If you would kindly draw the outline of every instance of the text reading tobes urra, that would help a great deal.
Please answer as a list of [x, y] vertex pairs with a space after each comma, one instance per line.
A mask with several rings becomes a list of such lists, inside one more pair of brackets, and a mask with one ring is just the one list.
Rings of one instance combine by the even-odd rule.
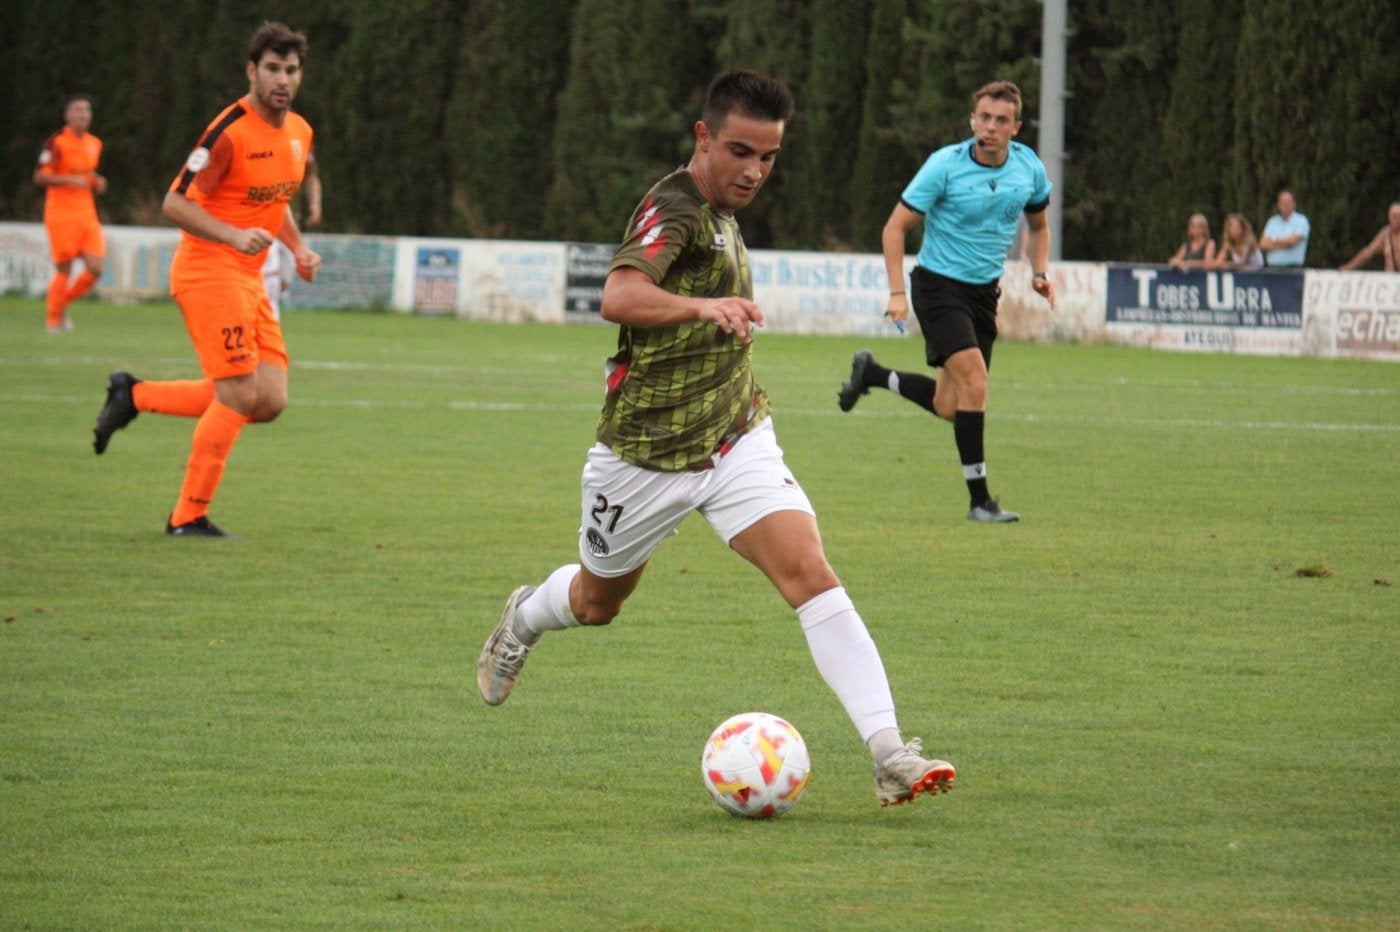
[[1133, 269], [1132, 274], [1137, 283], [1139, 306], [1169, 309], [1198, 309], [1202, 307], [1212, 310], [1227, 310], [1267, 312], [1274, 308], [1268, 288], [1255, 285], [1247, 287], [1235, 287], [1233, 273], [1206, 273], [1205, 303], [1202, 303], [1201, 288], [1196, 284], [1155, 283], [1159, 273], [1152, 269]]

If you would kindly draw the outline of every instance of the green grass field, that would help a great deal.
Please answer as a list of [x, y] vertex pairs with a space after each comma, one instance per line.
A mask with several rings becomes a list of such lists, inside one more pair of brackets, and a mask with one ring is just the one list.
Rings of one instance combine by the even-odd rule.
[[[391, 314], [289, 313], [293, 402], [280, 421], [243, 432], [211, 515], [238, 541], [173, 540], [160, 533], [178, 490], [194, 422], [144, 414], [94, 457], [90, 429], [112, 369], [158, 379], [198, 375], [176, 309], [80, 304], [73, 334], [46, 336], [40, 302], [0, 300], [0, 926], [8, 928], [416, 928], [583, 929], [1400, 928], [1400, 365], [1174, 354], [1098, 346], [999, 345], [993, 373], [988, 455], [993, 490], [1024, 517], [1016, 526], [971, 525], [950, 428], [883, 391], [842, 416], [834, 398], [859, 339], [760, 335], [755, 359], [788, 460], [818, 509], [829, 556], [881, 647], [906, 732], [960, 769], [953, 794], [883, 811], [875, 803], [867, 753], [812, 666], [797, 621], [765, 581], [693, 518], [658, 553], [638, 593], [613, 627], [548, 635], [508, 705], [489, 709], [476, 697], [472, 665], [507, 593], [575, 558], [579, 474], [596, 416], [612, 328], [489, 325]], [[699, 777], [699, 749], [717, 722], [747, 708], [783, 714], [804, 732], [814, 760], [812, 784], [796, 809], [769, 823], [735, 820], [708, 800]], [[881, 360], [920, 369], [921, 349], [910, 339], [878, 343]]]

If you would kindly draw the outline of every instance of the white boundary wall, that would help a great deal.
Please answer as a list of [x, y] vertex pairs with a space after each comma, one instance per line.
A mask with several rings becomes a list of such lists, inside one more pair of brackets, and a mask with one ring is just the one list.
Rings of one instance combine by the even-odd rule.
[[[1060, 303], [1054, 312], [1030, 287], [1030, 270], [1024, 261], [1009, 261], [997, 320], [1004, 339], [1050, 342], [1108, 342], [1173, 350], [1400, 360], [1400, 273], [1312, 271], [1179, 272], [1165, 267], [1067, 261], [1051, 265]], [[380, 308], [498, 321], [576, 322], [595, 320], [611, 245], [309, 234], [308, 241], [324, 258], [323, 271], [314, 285], [295, 281], [283, 308], [329, 307]], [[888, 292], [883, 261], [878, 254], [752, 250], [754, 292], [772, 332], [900, 337], [883, 314]], [[107, 266], [96, 290], [103, 299], [117, 301], [161, 300], [168, 297], [168, 267], [179, 235], [172, 228], [107, 226]], [[0, 223], [0, 292], [43, 296], [51, 271], [46, 234], [41, 223]]]

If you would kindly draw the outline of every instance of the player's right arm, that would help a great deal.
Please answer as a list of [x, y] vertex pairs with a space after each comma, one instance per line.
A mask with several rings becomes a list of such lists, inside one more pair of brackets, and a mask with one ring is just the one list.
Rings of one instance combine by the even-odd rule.
[[41, 151], [33, 176], [33, 181], [38, 187], [45, 188], [65, 185], [83, 188], [93, 188], [93, 181], [86, 175], [79, 173], [62, 173], [56, 163], [60, 160], [54, 142], [54, 137], [50, 137]]
[[881, 245], [891, 294], [884, 314], [897, 324], [903, 321], [909, 316], [908, 298], [905, 292], [904, 264], [906, 236], [909, 230], [922, 219], [921, 215], [912, 210], [901, 201], [893, 209], [882, 230]]
[[185, 195], [181, 189], [181, 181], [186, 171], [194, 174], [192, 184], [207, 194], [212, 193], [227, 174], [232, 156], [232, 146], [227, 137], [221, 136], [214, 143], [211, 149], [196, 149], [190, 156], [176, 181], [166, 195], [162, 206], [165, 217], [187, 232], [207, 240], [228, 245], [241, 253], [254, 255], [266, 249], [274, 240], [273, 234], [262, 228], [239, 228], [217, 218], [211, 214], [199, 203]]
[[619, 266], [612, 270], [605, 281], [600, 310], [601, 317], [610, 322], [640, 328], [656, 328], [696, 321], [713, 323], [726, 334], [733, 334], [744, 343], [751, 342], [753, 327], [763, 326], [763, 313], [757, 304], [743, 297], [702, 298], [674, 294], [658, 286], [647, 272], [635, 267]]
[[94, 183], [85, 175], [79, 174], [66, 175], [47, 172], [41, 167], [35, 171], [33, 178], [34, 183], [41, 187], [49, 187], [67, 185], [83, 188], [94, 187]]

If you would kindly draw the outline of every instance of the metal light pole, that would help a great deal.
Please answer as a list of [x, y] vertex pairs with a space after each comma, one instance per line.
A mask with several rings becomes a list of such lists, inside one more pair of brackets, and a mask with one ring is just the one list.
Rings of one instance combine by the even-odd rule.
[[1051, 235], [1050, 260], [1061, 260], [1065, 112], [1066, 88], [1067, 0], [1043, 0], [1043, 17], [1039, 154], [1053, 186], [1048, 221]]

